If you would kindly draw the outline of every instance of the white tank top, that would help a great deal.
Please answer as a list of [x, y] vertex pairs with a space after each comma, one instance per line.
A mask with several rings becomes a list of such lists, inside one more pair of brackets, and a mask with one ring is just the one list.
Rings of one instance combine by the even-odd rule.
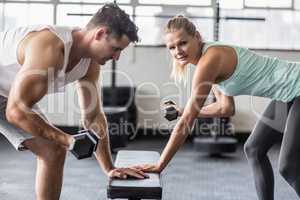
[[49, 85], [48, 92], [49, 93], [63, 92], [66, 85], [77, 80], [81, 78], [86, 74], [91, 61], [91, 59], [87, 58], [81, 59], [79, 62], [70, 72], [66, 73], [66, 69], [68, 64], [70, 52], [73, 40], [72, 35], [72, 31], [78, 28], [70, 27], [64, 27], [45, 25], [33, 25], [35, 26], [21, 27], [5, 31], [0, 33], [0, 95], [3, 96], [8, 97], [9, 92], [16, 75], [21, 67], [17, 59], [17, 49], [20, 42], [28, 33], [35, 31], [39, 31], [47, 29], [54, 33], [58, 37], [61, 39], [64, 44], [64, 61], [63, 66], [54, 79]]

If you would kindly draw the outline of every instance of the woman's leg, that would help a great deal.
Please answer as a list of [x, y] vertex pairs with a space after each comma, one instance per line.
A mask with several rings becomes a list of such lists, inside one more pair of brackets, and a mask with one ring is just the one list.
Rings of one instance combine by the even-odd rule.
[[259, 200], [274, 200], [274, 179], [273, 170], [271, 164], [267, 155], [268, 150], [272, 147], [275, 142], [278, 141], [282, 134], [284, 127], [285, 121], [287, 114], [287, 104], [282, 103], [274, 101], [272, 101], [268, 106], [261, 117], [244, 146], [244, 149], [249, 163], [252, 169], [254, 177], [255, 185], [258, 197]]
[[294, 189], [297, 193], [300, 198], [300, 154], [299, 156], [300, 150], [300, 96], [293, 101], [290, 109], [286, 124], [286, 128], [284, 132], [283, 139], [280, 152], [279, 161], [279, 170], [281, 174], [285, 179]]

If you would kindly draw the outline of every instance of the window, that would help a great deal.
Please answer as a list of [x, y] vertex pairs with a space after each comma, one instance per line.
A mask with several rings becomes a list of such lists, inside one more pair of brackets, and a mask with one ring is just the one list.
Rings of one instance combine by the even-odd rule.
[[203, 6], [207, 6], [211, 5], [211, 0], [184, 0], [186, 1], [180, 0], [139, 0], [139, 3], [144, 4], [153, 4], [170, 5], [188, 5]]
[[222, 20], [220, 26], [220, 40], [222, 41], [240, 45], [252, 48], [282, 49], [300, 49], [300, 42], [296, 39], [300, 31], [299, 21], [300, 12], [296, 12], [291, 10], [252, 10], [234, 11], [223, 11], [222, 16], [228, 15], [232, 16], [253, 17], [265, 17], [266, 21], [242, 20]]
[[300, 9], [300, 0], [294, 0], [294, 8], [296, 9]]
[[5, 23], [3, 10], [3, 5], [4, 4], [0, 3], [0, 32], [4, 30], [4, 21]]
[[53, 24], [53, 5], [47, 4], [34, 4], [30, 3], [26, 4], [22, 3], [6, 3], [4, 6], [4, 19], [5, 17], [4, 29], [7, 29], [12, 27], [29, 25], [36, 24]]
[[[102, 5], [97, 6], [87, 5], [74, 5], [66, 4], [62, 4], [57, 6], [57, 23], [58, 25], [71, 26], [85, 26], [91, 17], [91, 15], [95, 13], [101, 6]], [[84, 14], [87, 16], [81, 16], [78, 14]]]
[[229, 9], [242, 9], [243, 7], [243, 0], [235, 0], [233, 1], [223, 0], [218, 1], [220, 2], [220, 8]]
[[[13, 0], [15, 3], [15, 1], [24, 2], [31, 2], [42, 1], [49, 2], [52, 0]], [[6, 1], [6, 2], [10, 2], [12, 0], [5, 0]], [[0, 1], [4, 1], [4, 0], [2, 0], [0, 0]]]
[[248, 7], [252, 7], [273, 8], [292, 8], [292, 0], [245, 0], [245, 6]]
[[191, 7], [187, 8], [187, 16], [194, 16], [190, 18], [193, 23], [195, 24], [197, 29], [200, 33], [204, 40], [213, 40], [213, 9], [211, 8], [196, 8]]
[[[60, 4], [62, 5], [58, 5], [57, 12], [57, 24], [59, 25], [72, 26], [85, 26], [88, 22], [94, 13], [95, 13], [103, 6], [101, 5], [96, 6], [94, 5], [80, 5]], [[132, 14], [132, 8], [129, 6], [120, 6], [121, 8], [125, 10], [126, 13], [131, 14]]]
[[213, 34], [213, 18], [212, 20], [213, 13], [213, 9], [209, 8], [199, 8], [201, 7], [196, 8], [190, 7], [186, 9], [178, 8], [169, 9], [164, 6], [138, 6], [136, 9], [136, 14], [137, 16], [135, 20], [139, 29], [139, 34], [141, 38], [141, 42], [138, 44], [147, 45], [159, 45], [164, 44], [163, 35], [164, 37], [164, 28], [167, 24], [168, 20], [177, 14], [182, 14], [188, 17], [190, 16], [191, 21], [193, 21], [197, 27], [198, 30], [200, 31], [203, 38], [208, 40], [212, 40]]
[[[221, 15], [219, 35], [220, 40], [227, 43], [231, 43], [251, 48], [278, 49], [300, 49], [300, 40], [297, 39], [300, 32], [300, 0], [236, 0], [232, 1], [226, 0], [219, 0], [220, 4]], [[213, 40], [213, 33], [214, 27], [212, 0], [188, 0], [184, 1], [180, 0], [116, 0], [128, 14], [132, 15], [135, 9], [135, 21], [139, 29], [139, 35], [141, 39], [140, 45], [159, 45], [164, 44], [163, 35], [164, 28], [169, 19], [177, 14], [183, 14], [189, 17], [194, 22], [201, 34], [204, 40]], [[56, 25], [75, 26], [85, 26], [95, 12], [106, 2], [113, 2], [113, 0], [0, 0], [6, 4], [0, 2], [0, 31], [12, 27], [36, 24], [53, 24], [56, 17]], [[242, 17], [265, 18], [265, 21], [247, 20], [241, 19]], [[224, 17], [238, 17], [239, 19], [224, 19]], [[54, 8], [57, 4], [56, 16], [54, 16]]]
[[155, 17], [155, 15], [162, 15], [163, 11], [162, 7], [158, 6], [140, 6], [136, 8], [136, 16], [135, 21], [139, 29], [138, 33], [141, 39], [140, 43], [138, 44], [149, 45], [154, 45], [161, 44], [163, 43], [162, 32], [162, 28], [166, 22], [167, 18], [166, 16], [165, 18], [159, 17]]
[[[96, 3], [100, 4], [109, 3], [115, 2], [112, 0], [59, 0], [62, 2], [73, 2], [88, 3]], [[126, 3], [130, 3], [130, 0], [117, 0], [117, 3], [125, 4]]]

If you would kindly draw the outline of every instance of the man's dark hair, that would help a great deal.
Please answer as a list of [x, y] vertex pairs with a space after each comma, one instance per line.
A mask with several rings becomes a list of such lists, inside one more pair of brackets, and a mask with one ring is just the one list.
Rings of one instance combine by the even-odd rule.
[[110, 33], [114, 35], [118, 38], [123, 37], [121, 36], [125, 35], [128, 37], [131, 42], [137, 42], [139, 39], [137, 34], [138, 30], [138, 29], [134, 22], [130, 19], [129, 15], [124, 12], [117, 4], [113, 3], [110, 3], [106, 4], [100, 9], [96, 12], [86, 26], [88, 30], [97, 27], [101, 26], [105, 26], [109, 28]]

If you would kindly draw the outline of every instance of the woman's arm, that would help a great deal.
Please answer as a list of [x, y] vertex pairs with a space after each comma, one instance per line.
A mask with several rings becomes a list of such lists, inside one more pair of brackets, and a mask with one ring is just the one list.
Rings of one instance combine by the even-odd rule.
[[227, 96], [222, 93], [214, 86], [213, 85], [212, 90], [214, 95], [216, 99], [216, 101], [206, 106], [205, 106], [201, 109], [199, 114], [198, 117], [229, 117], [234, 115], [235, 113], [235, 109], [234, 98], [231, 96]]
[[[231, 96], [227, 96], [223, 94], [214, 86], [213, 85], [212, 90], [216, 98], [216, 101], [208, 105], [202, 107], [198, 115], [198, 118], [222, 117], [229, 117], [234, 115], [235, 113], [235, 109], [234, 98]], [[184, 108], [181, 108], [177, 107], [178, 115], [178, 116], [182, 116], [183, 112], [184, 112]]]
[[191, 96], [188, 101], [187, 105], [180, 119], [177, 123], [164, 150], [163, 151], [156, 169], [149, 169], [155, 171], [162, 171], [167, 165], [177, 151], [184, 142], [186, 138], [190, 132], [193, 126], [195, 120], [198, 116], [207, 97], [215, 81], [220, 74], [222, 65], [222, 60], [218, 51], [212, 48], [207, 51], [200, 60], [196, 67], [192, 83], [192, 92]]

